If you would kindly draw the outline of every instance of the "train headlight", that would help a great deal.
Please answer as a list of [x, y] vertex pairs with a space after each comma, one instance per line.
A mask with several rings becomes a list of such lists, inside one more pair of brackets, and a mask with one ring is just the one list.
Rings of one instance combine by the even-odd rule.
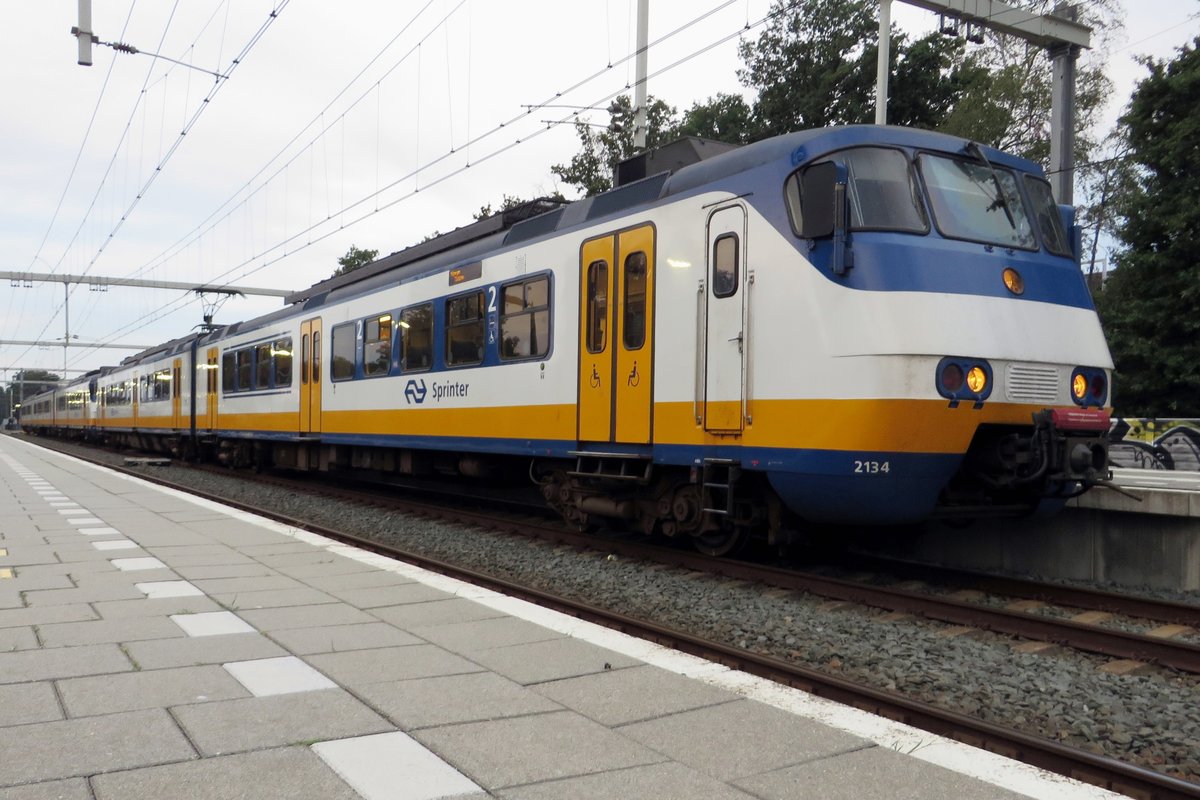
[[1087, 394], [1088, 386], [1088, 380], [1082, 373], [1076, 373], [1072, 381], [1072, 391], [1074, 399], [1078, 402], [1083, 401]]
[[1099, 408], [1104, 406], [1108, 399], [1108, 380], [1105, 371], [1099, 368], [1077, 367], [1073, 372], [1071, 378], [1071, 397], [1076, 404], [1085, 407], [1094, 406]]
[[987, 385], [987, 376], [982, 367], [975, 365], [967, 372], [966, 383], [969, 390], [976, 395], [982, 394]]
[[956, 357], [946, 357], [939, 362], [935, 374], [935, 385], [939, 394], [955, 403], [964, 400], [974, 403], [981, 403], [990, 395], [992, 373], [990, 365], [984, 360]]

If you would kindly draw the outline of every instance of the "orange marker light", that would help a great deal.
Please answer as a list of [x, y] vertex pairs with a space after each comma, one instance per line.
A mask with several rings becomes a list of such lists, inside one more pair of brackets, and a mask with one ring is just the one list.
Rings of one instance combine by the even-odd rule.
[[1072, 382], [1072, 389], [1075, 399], [1082, 400], [1085, 396], [1088, 389], [1088, 379], [1082, 374], [1076, 374]]
[[1018, 271], [1010, 267], [1003, 270], [1002, 276], [1004, 284], [1009, 291], [1016, 295], [1021, 295], [1024, 291], [1024, 282], [1022, 277]]

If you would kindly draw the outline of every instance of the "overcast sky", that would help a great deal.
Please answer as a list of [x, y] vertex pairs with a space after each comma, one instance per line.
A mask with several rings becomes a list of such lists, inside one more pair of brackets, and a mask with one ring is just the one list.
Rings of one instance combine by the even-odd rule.
[[[5, 46], [0, 52], [0, 270], [193, 282], [230, 282], [242, 286], [298, 289], [327, 277], [351, 244], [388, 253], [472, 221], [472, 214], [506, 194], [530, 197], [560, 189], [548, 167], [568, 161], [578, 148], [568, 106], [601, 107], [633, 84], [633, 0], [407, 0], [400, 2], [281, 0], [94, 0], [93, 31], [103, 42], [124, 42], [144, 52], [135, 56], [97, 45], [91, 67], [76, 66], [75, 1], [5, 0]], [[739, 92], [737, 38], [757, 36], [769, 0], [651, 0], [650, 92], [681, 109], [720, 91]], [[197, 298], [177, 290], [121, 288], [96, 291], [76, 286], [69, 303], [70, 333], [81, 341], [149, 345], [184, 334], [202, 320]], [[1126, 31], [1109, 68], [1116, 87], [1105, 123], [1111, 126], [1143, 71], [1133, 56], [1167, 57], [1200, 32], [1199, 0], [1127, 0]], [[63, 284], [0, 284], [0, 340], [55, 340], [64, 336]], [[0, 368], [63, 369], [63, 350], [0, 344]], [[280, 307], [276, 297], [232, 298], [216, 312], [216, 322], [229, 323]], [[68, 369], [81, 370], [118, 362], [130, 351], [71, 348]], [[919, 36], [937, 25], [937, 16], [896, 3], [893, 17], [903, 29]], [[160, 54], [199, 67], [193, 70], [145, 54]], [[585, 118], [602, 125], [608, 116], [594, 109]]]

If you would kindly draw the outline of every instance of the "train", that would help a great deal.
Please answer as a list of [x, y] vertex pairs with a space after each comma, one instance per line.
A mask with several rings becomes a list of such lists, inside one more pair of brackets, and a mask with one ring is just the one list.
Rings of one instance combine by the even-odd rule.
[[477, 481], [527, 475], [551, 507], [579, 526], [610, 525], [683, 540], [717, 556], [756, 538], [783, 545], [815, 526], [902, 524], [1047, 512], [1108, 477], [1112, 360], [1079, 264], [1080, 236], [1071, 207], [1058, 205], [1038, 164], [961, 137], [894, 126], [853, 125], [790, 133], [737, 147], [689, 137], [620, 163], [612, 191], [574, 201], [532, 200], [294, 293], [273, 314], [191, 333], [66, 383], [27, 402], [21, 424], [33, 433], [77, 436], [236, 465], [394, 476], [458, 476]]

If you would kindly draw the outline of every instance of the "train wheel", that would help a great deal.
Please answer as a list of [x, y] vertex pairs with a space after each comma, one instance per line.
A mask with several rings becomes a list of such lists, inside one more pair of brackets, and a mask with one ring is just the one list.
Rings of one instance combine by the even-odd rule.
[[692, 543], [697, 550], [712, 557], [721, 557], [735, 553], [743, 547], [748, 539], [745, 529], [734, 526], [730, 526], [704, 532], [692, 537]]

